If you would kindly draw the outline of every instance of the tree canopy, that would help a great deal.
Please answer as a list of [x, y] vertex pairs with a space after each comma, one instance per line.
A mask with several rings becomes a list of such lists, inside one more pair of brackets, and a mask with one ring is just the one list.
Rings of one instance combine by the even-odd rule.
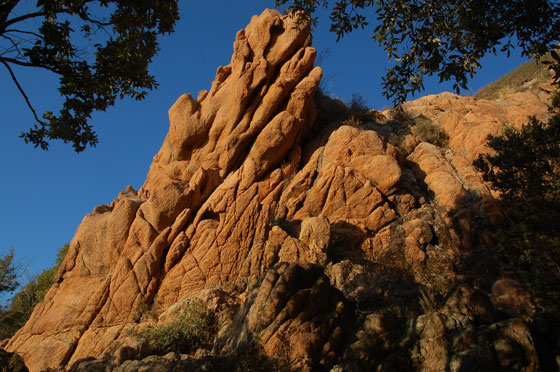
[[[20, 14], [20, 0], [0, 0], [0, 63], [7, 71], [32, 112], [36, 122], [29, 130], [20, 135], [25, 141], [43, 149], [48, 149], [49, 141], [57, 139], [72, 143], [76, 152], [82, 151], [88, 146], [96, 146], [98, 138], [90, 122], [93, 111], [104, 111], [115, 104], [117, 98], [131, 97], [137, 100], [145, 98], [148, 91], [158, 86], [155, 79], [148, 71], [148, 66], [159, 48], [157, 39], [159, 35], [172, 33], [178, 17], [177, 0], [37, 0], [33, 9], [26, 9], [25, 14]], [[17, 76], [15, 66], [33, 67], [43, 69], [59, 76], [59, 92], [65, 100], [58, 114], [48, 111], [39, 116]]]
[[425, 77], [436, 75], [442, 81], [453, 81], [455, 91], [466, 89], [468, 81], [480, 66], [480, 59], [489, 53], [510, 52], [515, 45], [520, 47], [523, 54], [532, 57], [539, 57], [550, 51], [557, 44], [560, 33], [560, 2], [553, 0], [469, 0], [462, 1], [440, 0], [337, 0], [334, 5], [326, 0], [275, 0], [276, 6], [287, 6], [289, 12], [298, 12], [301, 21], [317, 22], [317, 8], [326, 7], [330, 13], [331, 30], [339, 39], [359, 28], [364, 29], [372, 23], [372, 39], [385, 49], [390, 59], [394, 59], [396, 63], [387, 72], [383, 79], [384, 94], [398, 104], [406, 100], [407, 96], [423, 90]]
[[0, 257], [0, 294], [7, 292], [11, 292], [16, 289], [19, 285], [18, 279], [20, 273], [17, 265], [14, 260], [14, 253], [13, 248], [10, 252]]
[[[29, 279], [26, 284], [22, 285], [10, 300], [8, 305], [4, 307], [0, 306], [0, 340], [11, 337], [17, 330], [24, 325], [31, 315], [36, 305], [42, 301], [54, 282], [55, 277], [70, 245], [66, 244], [58, 250], [54, 266], [46, 269]], [[0, 279], [2, 279], [1, 274], [1, 259], [0, 262]], [[10, 256], [13, 257], [13, 251]], [[2, 281], [0, 282], [0, 290]]]

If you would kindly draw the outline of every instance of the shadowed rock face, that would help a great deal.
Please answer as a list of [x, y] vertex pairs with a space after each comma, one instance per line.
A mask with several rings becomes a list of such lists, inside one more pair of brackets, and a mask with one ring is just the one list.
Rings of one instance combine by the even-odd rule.
[[[196, 99], [185, 93], [169, 110], [170, 130], [139, 192], [129, 186], [109, 205], [98, 206], [80, 224], [53, 286], [25, 326], [4, 347], [23, 356], [31, 372], [68, 365], [86, 357], [81, 368], [113, 368], [116, 363], [92, 359], [111, 353], [129, 336], [127, 331], [143, 325], [146, 311], [163, 322], [168, 312], [190, 296], [207, 296], [208, 289], [233, 284], [242, 288], [241, 294], [228, 294], [228, 302], [240, 304], [236, 314], [220, 332], [213, 349], [224, 358], [255, 338], [270, 356], [283, 349], [291, 366], [299, 370], [328, 370], [338, 362], [351, 369], [411, 370], [475, 370], [482, 366], [528, 371], [539, 369], [529, 330], [521, 320], [499, 317], [487, 296], [500, 268], [488, 250], [492, 225], [500, 222], [501, 214], [490, 191], [470, 165], [479, 152], [486, 151], [485, 138], [507, 122], [522, 124], [526, 114], [546, 115], [547, 105], [537, 96], [525, 93], [494, 101], [478, 100], [446, 93], [406, 103], [405, 108], [438, 124], [449, 136], [449, 147], [441, 148], [419, 140], [409, 124], [389, 120], [381, 113], [373, 113], [372, 122], [348, 126], [335, 119], [346, 110], [341, 102], [315, 96], [322, 70], [313, 66], [315, 56], [308, 30], [268, 9], [237, 34], [230, 66], [219, 67], [210, 91], [201, 91]], [[159, 362], [154, 359], [126, 364], [130, 367]], [[174, 357], [162, 363], [178, 365], [184, 362]], [[121, 351], [118, 364], [126, 359]]]

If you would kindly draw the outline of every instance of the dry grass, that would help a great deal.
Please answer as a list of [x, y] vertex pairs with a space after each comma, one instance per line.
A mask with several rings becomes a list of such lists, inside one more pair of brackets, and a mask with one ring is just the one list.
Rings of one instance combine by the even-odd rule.
[[[543, 64], [536, 61], [530, 61], [523, 64], [511, 72], [503, 76], [494, 82], [480, 89], [475, 95], [476, 98], [491, 99], [496, 99], [508, 94], [517, 92], [532, 91], [536, 90], [539, 85], [551, 79], [552, 75], [548, 69], [548, 65]], [[550, 56], [545, 56], [541, 61], [552, 61]]]
[[419, 137], [421, 141], [427, 142], [439, 147], [444, 147], [448, 145], [449, 138], [445, 132], [439, 127], [439, 125], [433, 122], [425, 116], [421, 115], [414, 119], [415, 128], [414, 130], [415, 134]]

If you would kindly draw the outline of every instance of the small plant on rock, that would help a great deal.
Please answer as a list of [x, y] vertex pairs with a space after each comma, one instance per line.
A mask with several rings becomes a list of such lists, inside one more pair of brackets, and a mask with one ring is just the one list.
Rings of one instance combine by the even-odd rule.
[[347, 109], [347, 118], [342, 122], [346, 125], [349, 125], [357, 127], [361, 126], [363, 123], [368, 121], [368, 114], [370, 110], [367, 104], [365, 99], [359, 94], [353, 93], [351, 99], [346, 103]]
[[359, 94], [353, 93], [352, 96], [351, 100], [347, 103], [348, 108], [351, 114], [361, 114], [361, 113], [369, 111], [369, 107], [367, 105], [367, 101]]
[[447, 146], [449, 137], [443, 132], [439, 126], [427, 117], [421, 115], [415, 118], [414, 118], [415, 128], [415, 134], [419, 137], [421, 141], [427, 142], [439, 147], [443, 147]]

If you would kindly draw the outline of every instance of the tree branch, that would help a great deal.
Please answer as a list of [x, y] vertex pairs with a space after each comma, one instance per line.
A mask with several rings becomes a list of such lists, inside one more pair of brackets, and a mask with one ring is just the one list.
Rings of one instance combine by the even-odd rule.
[[91, 18], [90, 17], [87, 13], [84, 12], [83, 16], [82, 14], [81, 17], [82, 19], [92, 23], [102, 28], [112, 25], [112, 23], [110, 22], [104, 22]]
[[43, 125], [47, 125], [47, 123], [39, 119], [38, 115], [37, 114], [25, 92], [19, 83], [12, 69], [7, 62], [4, 59], [0, 60], [0, 61], [8, 70], [13, 80], [20, 92], [23, 96], [28, 106], [32, 112], [37, 122]]
[[53, 68], [47, 66], [34, 64], [33, 63], [21, 61], [13, 58], [5, 57], [0, 57], [0, 61], [14, 64], [27, 67], [32, 67], [45, 69], [54, 73], [59, 74], [59, 73], [60, 72]]
[[27, 19], [39, 17], [47, 15], [47, 13], [45, 12], [32, 12], [34, 13], [30, 13], [8, 20], [4, 23], [4, 27], [6, 28], [12, 25], [13, 24], [23, 21]]
[[[44, 11], [37, 11], [39, 12], [34, 12], [10, 19], [3, 23], [3, 28], [6, 28], [16, 23], [29, 19], [38, 17], [42, 17], [48, 15], [48, 13]], [[78, 12], [67, 8], [63, 9], [57, 10], [54, 12], [57, 14], [61, 13], [68, 14], [75, 14]], [[94, 0], [84, 0], [80, 6], [80, 7], [84, 7], [88, 3], [92, 2]]]
[[18, 57], [24, 54], [22, 53], [21, 49], [20, 51], [19, 44], [23, 42], [22, 41], [18, 42], [14, 41], [10, 36], [4, 35], [0, 35], [3, 38], [9, 41], [12, 45], [12, 46], [5, 49], [0, 55], [6, 53], [12, 53], [12, 48], [16, 50], [17, 52]]
[[7, 29], [3, 31], [6, 33], [20, 33], [29, 34], [34, 36], [38, 38], [42, 38], [43, 36], [38, 34], [34, 32], [21, 30], [15, 29]]

